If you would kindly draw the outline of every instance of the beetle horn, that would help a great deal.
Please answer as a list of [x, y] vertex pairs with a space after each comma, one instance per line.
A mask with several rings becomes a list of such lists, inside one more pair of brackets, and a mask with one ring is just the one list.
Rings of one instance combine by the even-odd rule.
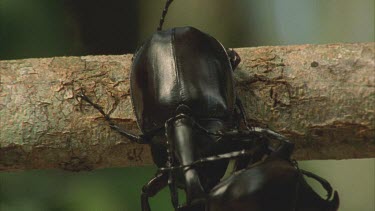
[[334, 195], [331, 201], [328, 202], [330, 205], [331, 210], [333, 211], [337, 211], [339, 207], [340, 202], [338, 192], [336, 191], [335, 190]]
[[[169, 147], [170, 155], [172, 159], [178, 161], [171, 164], [172, 165], [180, 164], [181, 165], [187, 165], [192, 163], [197, 160], [197, 157], [195, 147], [195, 143], [193, 135], [194, 120], [189, 116], [184, 113], [179, 113], [177, 116], [167, 121], [166, 126], [166, 133], [168, 141]], [[193, 204], [197, 202], [205, 197], [205, 193], [200, 181], [197, 171], [193, 168], [189, 167], [182, 168], [184, 181], [185, 182], [186, 200], [187, 204]]]
[[[301, 174], [300, 181], [300, 185], [298, 194], [299, 196], [298, 204], [299, 210], [306, 210], [333, 211], [337, 211], [338, 209], [340, 200], [337, 191], [333, 191], [331, 185], [324, 179], [310, 172], [300, 169], [299, 170]], [[303, 177], [302, 174], [311, 178], [315, 180], [321, 184], [323, 188], [327, 191], [327, 197], [328, 198], [324, 199], [317, 193], [312, 188]], [[333, 192], [333, 198], [331, 199]]]

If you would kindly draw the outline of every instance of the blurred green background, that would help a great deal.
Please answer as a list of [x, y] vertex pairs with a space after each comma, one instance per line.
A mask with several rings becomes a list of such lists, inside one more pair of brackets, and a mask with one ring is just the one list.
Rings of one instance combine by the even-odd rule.
[[[155, 31], [165, 0], [125, 0], [121, 1], [69, 0], [52, 1], [48, 0], [0, 0], [0, 60], [60, 56], [132, 53], [145, 39]], [[336, 43], [341, 42], [374, 42], [374, 0], [236, 0], [232, 1], [206, 0], [174, 0], [164, 28], [176, 26], [190, 25], [205, 31], [219, 40], [227, 47], [241, 47], [273, 45]], [[35, 210], [68, 211], [115, 211], [119, 210], [130, 211], [140, 210], [139, 194], [142, 186], [152, 177], [156, 170], [154, 166], [110, 169], [102, 169], [89, 172], [74, 173], [57, 170], [38, 170], [19, 172], [0, 172], [0, 211], [31, 211]], [[301, 167], [314, 172], [329, 180], [340, 193], [341, 203], [340, 211], [375, 211], [375, 159], [356, 159], [358, 160], [301, 161]], [[158, 211], [171, 210], [168, 191], [165, 190], [151, 201], [153, 209]], [[313, 183], [317, 190], [324, 194], [320, 187]]]

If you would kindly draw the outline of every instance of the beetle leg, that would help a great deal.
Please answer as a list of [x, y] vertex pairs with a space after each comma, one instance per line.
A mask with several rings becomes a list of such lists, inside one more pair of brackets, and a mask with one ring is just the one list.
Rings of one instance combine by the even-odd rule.
[[[230, 131], [232, 130], [226, 131], [222, 131], [219, 133], [214, 133], [212, 134], [221, 137], [220, 141], [227, 142], [231, 142], [235, 140], [241, 142], [249, 140], [250, 142], [248, 143], [252, 144], [254, 139], [260, 139], [264, 140], [264, 139], [268, 141], [269, 138], [278, 140], [282, 143], [291, 144], [291, 142], [284, 136], [278, 133], [266, 128], [256, 127], [252, 127], [248, 130], [238, 130]], [[210, 135], [212, 133], [206, 132]]]
[[273, 138], [277, 140], [282, 142], [283, 143], [291, 143], [286, 137], [276, 132], [266, 128], [257, 127], [253, 127], [251, 132], [256, 133], [263, 135], [265, 135], [267, 137]]
[[241, 116], [245, 125], [248, 130], [250, 130], [250, 129], [249, 125], [247, 121], [247, 117], [245, 116], [247, 116], [241, 100], [239, 97], [236, 97], [236, 104], [240, 111]]
[[160, 168], [159, 170], [163, 172], [168, 171], [179, 169], [184, 169], [185, 171], [205, 163], [210, 162], [224, 160], [228, 159], [241, 157], [250, 156], [252, 155], [252, 152], [247, 150], [238, 150], [240, 151], [236, 151], [225, 153], [212, 156], [201, 158], [189, 164], [171, 167]]
[[232, 155], [236, 154], [234, 150], [238, 150], [238, 148], [243, 149], [246, 153], [242, 156], [236, 157], [232, 172], [234, 172], [243, 169], [256, 162], [262, 159], [266, 155], [270, 154], [271, 152], [268, 147], [268, 142], [261, 137], [253, 136], [255, 135], [249, 135], [251, 136], [240, 138], [235, 138], [231, 139], [230, 137], [226, 139], [222, 139], [219, 144], [227, 150], [232, 151]]
[[97, 104], [92, 102], [89, 98], [89, 97], [85, 95], [83, 91], [82, 92], [77, 95], [77, 96], [88, 103], [101, 113], [109, 124], [109, 125], [111, 128], [132, 141], [137, 142], [135, 143], [143, 144], [147, 143], [147, 139], [146, 136], [141, 136], [135, 135], [123, 129], [117, 125], [113, 122], [108, 114], [106, 114], [101, 106]]
[[160, 172], [146, 184], [143, 186], [141, 196], [141, 203], [142, 211], [151, 211], [148, 199], [149, 197], [153, 197], [155, 195], [162, 189], [167, 186], [168, 180], [168, 174], [165, 172]]
[[241, 59], [239, 55], [235, 50], [231, 49], [226, 49], [232, 68], [233, 72], [235, 70], [241, 61]]
[[[282, 146], [288, 146], [293, 145], [287, 138], [269, 129], [257, 127], [253, 127], [247, 130], [241, 131], [229, 131], [222, 133], [221, 139], [219, 139], [218, 144], [222, 145], [227, 151], [235, 151], [240, 148], [245, 149], [253, 149], [253, 156], [249, 156], [239, 157], [236, 161], [235, 167], [235, 171], [242, 169], [246, 167], [250, 164], [254, 162], [259, 161], [265, 155], [278, 150]], [[270, 140], [275, 139], [281, 143], [277, 148], [272, 147]]]
[[244, 108], [243, 104], [240, 98], [238, 97], [236, 97], [236, 106], [239, 108], [241, 116], [247, 130], [252, 131], [260, 132], [263, 134], [269, 135], [277, 139], [277, 140], [289, 142], [285, 137], [271, 130], [258, 127], [256, 127], [252, 129], [249, 125], [247, 118], [246, 112]]

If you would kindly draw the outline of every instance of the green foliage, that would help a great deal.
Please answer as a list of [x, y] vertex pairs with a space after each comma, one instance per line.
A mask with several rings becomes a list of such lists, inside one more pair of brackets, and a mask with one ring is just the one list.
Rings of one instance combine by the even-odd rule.
[[[124, 169], [103, 169], [90, 172], [83, 172], [75, 173], [58, 170], [43, 170], [20, 172], [6, 172], [0, 174], [0, 210], [9, 211], [19, 211], [23, 210], [28, 211], [36, 210], [61, 211], [93, 211], [97, 210], [114, 211], [132, 211], [140, 209], [140, 195], [142, 186], [155, 174], [156, 170], [154, 167], [132, 167]], [[171, 210], [172, 208], [169, 202], [169, 194], [167, 188], [150, 201], [155, 210]]]

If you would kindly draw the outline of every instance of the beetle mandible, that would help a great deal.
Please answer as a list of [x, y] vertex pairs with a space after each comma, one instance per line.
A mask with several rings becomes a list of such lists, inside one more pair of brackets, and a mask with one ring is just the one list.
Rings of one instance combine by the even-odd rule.
[[[141, 199], [141, 206], [143, 211], [151, 211], [148, 199], [158, 193], [162, 188], [169, 186], [171, 194], [171, 200], [175, 210], [212, 210], [208, 207], [219, 205], [212, 199], [221, 197], [220, 193], [215, 192], [217, 188], [227, 183], [219, 183], [227, 168], [228, 160], [232, 158], [237, 160], [234, 171], [252, 172], [255, 168], [246, 168], [257, 161], [261, 161], [263, 155], [271, 155], [277, 152], [268, 146], [268, 139], [275, 139], [286, 145], [291, 144], [285, 137], [268, 129], [248, 126], [244, 109], [240, 100], [235, 93], [233, 78], [233, 72], [240, 62], [240, 56], [233, 50], [224, 48], [222, 44], [211, 36], [193, 27], [178, 27], [165, 30], [161, 30], [169, 7], [173, 0], [167, 0], [157, 31], [138, 49], [134, 56], [131, 69], [130, 84], [131, 98], [138, 125], [142, 134], [136, 135], [129, 132], [116, 125], [100, 106], [94, 103], [83, 93], [79, 96], [98, 110], [109, 123], [110, 127], [136, 143], [150, 145], [153, 159], [159, 170], [154, 177], [142, 188]], [[178, 189], [183, 189], [186, 194], [186, 204], [180, 205], [178, 198]], [[245, 209], [251, 205], [246, 203], [242, 205], [235, 204]], [[232, 179], [240, 177], [233, 176], [226, 181], [232, 185]], [[255, 197], [250, 193], [244, 193], [244, 196]], [[245, 129], [240, 129], [241, 122], [245, 125]], [[268, 162], [263, 162], [262, 165], [266, 166]]]

